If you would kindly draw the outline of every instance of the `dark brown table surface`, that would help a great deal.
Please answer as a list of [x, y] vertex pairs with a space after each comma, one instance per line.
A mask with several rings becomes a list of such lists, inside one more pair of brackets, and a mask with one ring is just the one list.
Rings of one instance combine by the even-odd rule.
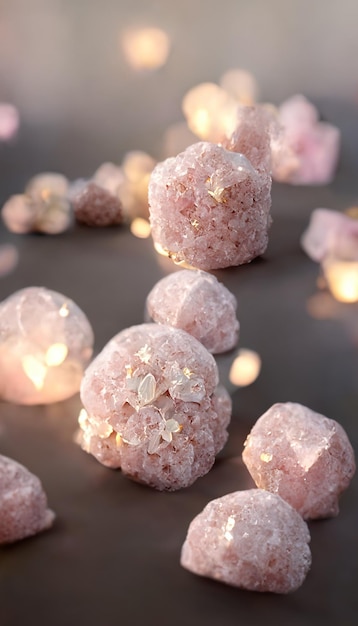
[[[191, 575], [179, 566], [180, 549], [189, 523], [210, 499], [253, 485], [241, 461], [243, 442], [255, 420], [276, 401], [297, 401], [342, 423], [357, 451], [358, 447], [358, 305], [339, 304], [327, 295], [325, 310], [318, 318], [309, 313], [320, 298], [317, 288], [318, 266], [305, 256], [298, 243], [312, 209], [321, 205], [342, 210], [358, 201], [357, 110], [345, 106], [335, 120], [344, 130], [342, 163], [335, 182], [330, 187], [300, 188], [275, 185], [273, 189], [273, 222], [269, 247], [264, 256], [247, 266], [215, 272], [218, 278], [237, 295], [241, 334], [240, 345], [256, 350], [262, 358], [262, 371], [254, 385], [233, 391], [233, 412], [229, 441], [211, 472], [188, 489], [173, 493], [159, 493], [130, 481], [119, 472], [106, 469], [72, 442], [81, 402], [77, 396], [65, 402], [47, 406], [24, 407], [0, 403], [0, 452], [21, 462], [41, 478], [57, 518], [53, 529], [36, 537], [0, 549], [0, 626], [17, 626], [28, 623], [40, 626], [91, 625], [224, 626], [272, 624], [278, 626], [355, 625], [358, 608], [358, 481], [356, 477], [341, 500], [341, 514], [335, 519], [310, 523], [313, 564], [304, 586], [291, 595], [281, 596], [243, 591]], [[157, 256], [150, 240], [138, 240], [125, 228], [96, 230], [78, 226], [60, 236], [15, 236], [1, 228], [1, 241], [16, 244], [21, 258], [15, 271], [0, 280], [0, 299], [25, 286], [42, 285], [68, 295], [86, 312], [94, 328], [97, 353], [112, 336], [124, 328], [142, 322], [146, 295], [155, 282], [173, 268], [169, 262]], [[13, 146], [0, 146], [1, 201], [21, 188], [26, 179], [38, 171], [58, 167], [74, 178], [96, 161], [93, 141], [91, 158], [83, 149], [83, 161], [77, 159], [79, 147], [72, 154], [70, 146], [52, 144], [46, 135], [33, 136], [25, 130]], [[225, 384], [233, 354], [217, 358], [222, 380]], [[51, 143], [55, 157], [47, 161]]]

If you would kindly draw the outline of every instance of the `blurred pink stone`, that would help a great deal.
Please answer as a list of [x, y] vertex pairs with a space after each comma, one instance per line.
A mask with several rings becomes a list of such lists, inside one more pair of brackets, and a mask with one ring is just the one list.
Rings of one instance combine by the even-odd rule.
[[4, 276], [12, 272], [18, 264], [19, 256], [18, 252], [15, 246], [11, 244], [0, 244], [0, 277]]
[[227, 351], [236, 346], [238, 339], [239, 325], [236, 315], [237, 302], [233, 294], [221, 283], [214, 276], [202, 271], [190, 270], [182, 270], [169, 275], [158, 282], [149, 293], [146, 304], [148, 314], [155, 322], [181, 328], [196, 338], [213, 354]]
[[210, 470], [218, 453], [226, 442], [228, 425], [231, 414], [231, 401], [226, 391], [221, 387], [217, 388], [218, 380], [217, 366], [211, 354], [193, 337], [181, 330], [158, 324], [144, 324], [126, 329], [113, 338], [87, 369], [81, 387], [81, 397], [85, 410], [79, 417], [80, 431], [77, 439], [84, 450], [92, 454], [105, 466], [119, 468], [130, 478], [161, 490], [174, 490], [189, 486], [198, 478]]
[[78, 184], [78, 190], [74, 187], [71, 195], [71, 199], [75, 217], [77, 221], [88, 226], [99, 227], [103, 227], [119, 225], [123, 222], [123, 214], [122, 205], [118, 197], [103, 187], [91, 181], [87, 183]]
[[229, 494], [208, 503], [202, 512], [191, 522], [181, 554], [181, 565], [193, 573], [245, 589], [262, 592], [287, 593], [294, 591], [300, 587], [304, 581], [311, 565], [311, 555], [309, 547], [310, 537], [307, 525], [298, 513], [279, 496], [256, 489]]
[[348, 486], [355, 472], [354, 452], [344, 429], [335, 421], [327, 418], [297, 403], [274, 404], [256, 423], [247, 438], [243, 455], [243, 460], [257, 486], [279, 495], [290, 504], [306, 519], [322, 518], [335, 516], [339, 513], [338, 500], [340, 495]]
[[15, 106], [7, 103], [0, 103], [0, 141], [8, 141], [12, 139], [16, 134], [18, 130], [19, 126], [19, 116], [18, 111]]
[[273, 178], [278, 181], [301, 185], [327, 184], [333, 180], [339, 156], [340, 144], [340, 130], [327, 122], [320, 122], [317, 109], [303, 96], [297, 95], [285, 101], [278, 109], [278, 121], [282, 128], [281, 135], [276, 139], [273, 158]]
[[238, 106], [236, 114], [235, 128], [232, 134], [228, 137], [222, 140], [222, 146], [231, 151], [241, 153], [245, 155], [255, 169], [266, 175], [267, 179], [271, 184], [271, 136], [272, 112], [264, 106], [257, 105], [255, 106]]
[[[157, 165], [152, 172], [148, 192], [153, 241], [161, 247], [168, 256], [178, 263], [184, 262], [199, 269], [208, 270], [238, 265], [249, 262], [266, 250], [271, 219], [270, 215], [271, 199], [271, 176], [264, 170], [256, 169], [244, 154], [229, 151], [218, 145], [206, 142], [199, 142], [187, 148], [184, 152]], [[257, 164], [261, 163], [261, 155], [255, 155]], [[251, 154], [255, 150], [250, 146]]]
[[346, 214], [331, 210], [322, 208], [318, 208], [312, 212], [309, 225], [307, 229], [303, 234], [301, 240], [302, 247], [308, 256], [313, 260], [317, 262], [321, 262], [328, 257], [345, 260], [358, 260], [358, 219], [353, 218]]
[[23, 466], [11, 459], [0, 455], [0, 545], [14, 542], [36, 534], [45, 530], [52, 526], [55, 516], [53, 512], [47, 508], [47, 499], [42, 487], [40, 480]]

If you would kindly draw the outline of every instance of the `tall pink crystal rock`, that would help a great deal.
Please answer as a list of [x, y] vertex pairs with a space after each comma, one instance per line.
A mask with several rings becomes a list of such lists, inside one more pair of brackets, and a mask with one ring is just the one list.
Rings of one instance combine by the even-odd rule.
[[324, 208], [318, 208], [313, 211], [310, 218], [309, 226], [302, 236], [301, 240], [301, 244], [304, 250], [312, 260], [319, 262], [323, 261], [325, 257], [332, 257], [343, 260], [358, 260], [358, 220], [342, 213]]
[[0, 545], [14, 542], [36, 534], [45, 530], [52, 526], [55, 516], [53, 512], [47, 508], [47, 499], [42, 487], [40, 480], [23, 466], [11, 459], [0, 455]]
[[44, 404], [59, 401], [78, 393], [84, 369], [92, 356], [93, 338], [92, 329], [85, 315], [74, 302], [62, 294], [39, 287], [31, 287], [16, 292], [0, 304], [0, 397], [5, 400], [21, 404]]
[[276, 493], [289, 503], [306, 519], [322, 518], [335, 516], [339, 513], [338, 500], [340, 495], [348, 486], [355, 471], [354, 453], [344, 429], [335, 421], [327, 418], [297, 403], [279, 403], [274, 405], [257, 421], [246, 440], [243, 455], [243, 460], [258, 487]]
[[340, 146], [340, 130], [329, 123], [319, 121], [318, 110], [302, 95], [296, 95], [284, 102], [278, 109], [278, 121], [282, 128], [282, 134], [275, 143], [273, 165], [273, 178], [278, 181], [301, 185], [327, 184], [333, 180], [339, 156]]
[[119, 468], [132, 479], [161, 490], [174, 490], [188, 486], [211, 469], [217, 453], [221, 450], [227, 439], [227, 429], [231, 413], [231, 401], [225, 389], [218, 387], [218, 373], [216, 364], [212, 356], [196, 339], [180, 329], [154, 324], [144, 324], [126, 329], [113, 338], [87, 369], [81, 387], [81, 396], [85, 409], [80, 415], [78, 441], [84, 450], [92, 454], [105, 466]]
[[222, 268], [247, 263], [265, 251], [268, 241], [268, 231], [271, 221], [269, 212], [271, 204], [271, 179], [267, 172], [256, 169], [244, 155], [229, 151], [218, 145], [205, 142], [199, 142], [189, 147], [182, 153], [159, 164], [154, 168], [149, 185], [149, 205], [153, 239], [176, 263], [184, 262], [199, 269], [208, 270]]
[[236, 317], [237, 302], [235, 296], [221, 283], [213, 275], [197, 270], [182, 270], [169, 275], [158, 282], [148, 295], [146, 305], [148, 314], [155, 322], [183, 329], [197, 339], [213, 354], [230, 350], [238, 343], [239, 323]]
[[210, 502], [198, 516], [191, 522], [181, 554], [181, 565], [195, 574], [212, 578], [225, 583], [253, 591], [281, 593], [288, 593], [296, 590], [303, 583], [311, 565], [311, 555], [309, 547], [310, 537], [307, 525], [301, 517], [290, 505], [277, 495], [254, 489], [229, 494]]

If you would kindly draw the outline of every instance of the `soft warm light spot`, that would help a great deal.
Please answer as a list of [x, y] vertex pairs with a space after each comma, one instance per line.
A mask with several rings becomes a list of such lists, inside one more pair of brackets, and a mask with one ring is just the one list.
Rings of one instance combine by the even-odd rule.
[[191, 123], [191, 127], [194, 131], [199, 137], [207, 137], [211, 126], [211, 121], [209, 113], [206, 109], [201, 108], [194, 112], [192, 117], [190, 121]]
[[238, 351], [238, 355], [233, 362], [230, 369], [229, 378], [231, 383], [237, 386], [243, 387], [252, 384], [257, 378], [261, 369], [261, 360], [259, 355], [254, 351], [242, 348]]
[[127, 61], [132, 68], [137, 70], [148, 69], [156, 69], [163, 66], [167, 60], [170, 48], [170, 40], [168, 35], [162, 29], [152, 27], [148, 28], [129, 29], [123, 33], [121, 41], [124, 53]]
[[168, 257], [170, 256], [170, 252], [166, 249], [159, 243], [158, 242], [154, 242], [154, 247], [156, 251], [156, 252], [162, 256]]
[[151, 228], [150, 224], [146, 219], [142, 218], [135, 218], [132, 222], [130, 226], [131, 233], [135, 236], [139, 238], [143, 238], [144, 239], [149, 237], [151, 233]]
[[68, 317], [69, 313], [68, 303], [64, 303], [61, 307], [59, 311], [59, 315], [62, 317]]
[[50, 367], [58, 366], [62, 364], [66, 358], [68, 354], [68, 348], [66, 344], [60, 343], [55, 343], [49, 347], [46, 353], [45, 358], [46, 365]]
[[85, 409], [83, 407], [79, 413], [78, 422], [81, 428], [83, 428], [87, 425], [87, 421], [88, 415]]
[[358, 206], [354, 206], [347, 208], [344, 212], [345, 214], [354, 219], [358, 219]]
[[46, 366], [42, 363], [35, 357], [32, 355], [25, 355], [22, 359], [22, 366], [24, 371], [26, 375], [31, 381], [34, 385], [37, 390], [41, 390], [43, 388], [47, 370]]
[[334, 297], [341, 302], [353, 303], [358, 301], [358, 261], [349, 261], [329, 260], [322, 265], [329, 289]]
[[260, 460], [266, 463], [270, 462], [272, 459], [272, 454], [263, 452], [263, 453], [260, 454]]
[[231, 531], [232, 531], [235, 525], [236, 521], [234, 516], [230, 515], [228, 518], [227, 522], [224, 529], [224, 536], [227, 541], [230, 542], [233, 540], [233, 535]]

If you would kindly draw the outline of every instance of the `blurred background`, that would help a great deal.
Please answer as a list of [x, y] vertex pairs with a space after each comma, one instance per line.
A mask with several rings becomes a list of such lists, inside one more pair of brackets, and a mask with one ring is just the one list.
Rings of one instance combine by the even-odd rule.
[[[357, 33], [358, 7], [356, 0], [249, 0], [205, 0], [182, 0], [176, 3], [169, 0], [0, 0], [0, 101], [11, 102], [20, 110], [22, 141], [31, 136], [33, 148], [32, 171], [29, 171], [29, 154], [24, 179], [39, 170], [60, 168], [71, 177], [90, 174], [104, 159], [118, 161], [128, 149], [142, 149], [160, 158], [163, 134], [169, 125], [181, 119], [181, 100], [186, 91], [199, 82], [210, 81], [218, 82], [221, 74], [231, 68], [241, 67], [252, 72], [258, 80], [261, 100], [277, 103], [296, 93], [302, 93], [319, 105], [324, 116], [330, 116], [330, 101], [343, 101], [356, 110], [358, 99], [358, 77], [357, 73], [358, 41]], [[130, 57], [130, 44], [125, 38], [137, 28], [160, 28], [167, 37], [162, 65], [154, 71]], [[21, 159], [17, 159], [18, 177], [22, 172]], [[148, 52], [148, 43], [142, 42], [137, 45]]]

